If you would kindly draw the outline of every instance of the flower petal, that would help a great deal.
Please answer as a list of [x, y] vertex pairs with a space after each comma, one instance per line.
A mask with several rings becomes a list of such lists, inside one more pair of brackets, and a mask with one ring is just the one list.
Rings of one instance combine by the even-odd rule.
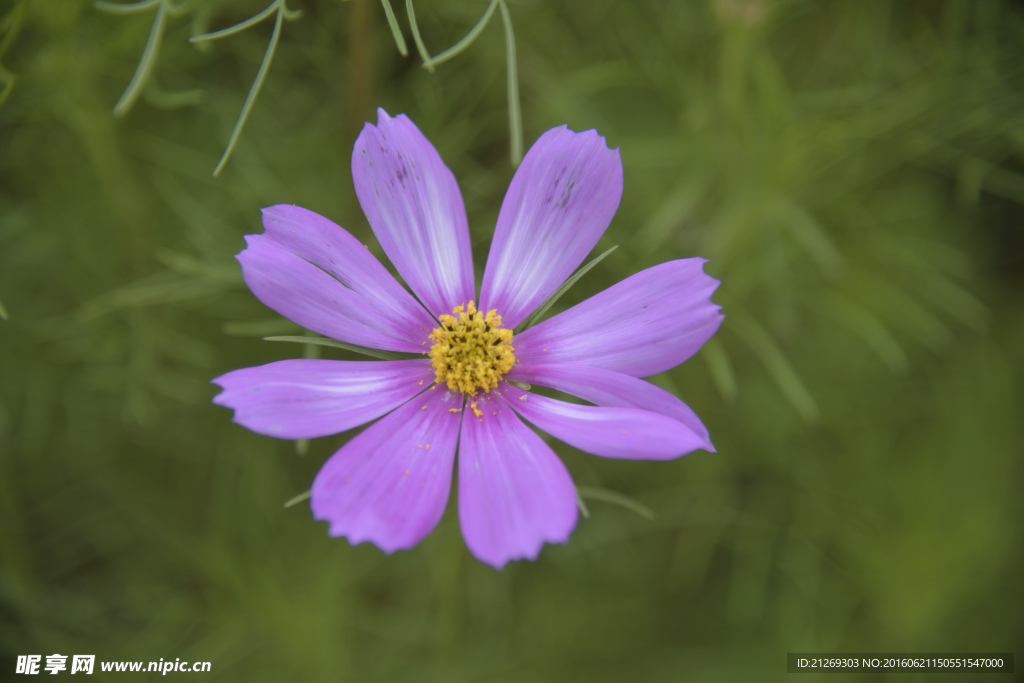
[[600, 406], [637, 408], [661, 414], [681, 422], [703, 443], [700, 448], [715, 453], [707, 430], [692, 409], [672, 394], [646, 381], [618, 372], [575, 364], [552, 363], [548, 364], [520, 363], [507, 375], [506, 379], [541, 385], [568, 393]]
[[520, 363], [568, 363], [599, 367], [637, 377], [649, 376], [674, 367], [693, 355], [716, 331], [724, 318], [710, 298], [720, 282], [703, 273], [704, 258], [691, 258], [660, 264], [635, 274], [573, 307], [515, 336], [516, 356]]
[[246, 236], [247, 248], [237, 255], [246, 284], [261, 302], [303, 327], [345, 342], [376, 348], [397, 351], [422, 352], [435, 323], [429, 315], [355, 238], [335, 224], [313, 213], [298, 208], [277, 206], [264, 210], [265, 233]]
[[378, 109], [378, 126], [367, 123], [357, 140], [353, 151], [352, 170], [356, 194], [369, 223], [388, 257], [416, 295], [433, 315], [450, 314], [454, 307], [475, 298], [474, 278], [470, 239], [465, 209], [457, 182], [433, 146], [404, 114], [391, 118], [383, 109]]
[[480, 560], [500, 569], [510, 560], [535, 559], [544, 543], [565, 543], [577, 522], [576, 494], [570, 475], [561, 461], [548, 445], [521, 422], [496, 393], [477, 398], [475, 404], [483, 416], [477, 417], [468, 407], [463, 418], [459, 457], [459, 516], [464, 539], [471, 552]]
[[344, 361], [295, 359], [232, 371], [212, 381], [225, 390], [213, 399], [214, 403], [233, 409], [235, 422], [257, 433], [285, 439], [314, 438], [339, 433], [366, 423], [383, 415], [415, 396], [433, 383], [433, 374], [429, 360], [377, 361]]
[[500, 395], [524, 418], [545, 432], [581, 450], [600, 456], [629, 459], [671, 459], [703, 447], [706, 442], [678, 421], [654, 412], [634, 408], [600, 407], [571, 404], [524, 391], [512, 385], [504, 384]]
[[277, 205], [263, 209], [263, 221], [267, 234], [280, 246], [322, 269], [366, 300], [376, 314], [403, 330], [412, 329], [418, 332], [409, 338], [420, 340], [418, 330], [426, 328], [428, 334], [436, 323], [416, 300], [387, 270], [372, 254], [366, 246], [337, 224], [314, 212], [292, 205]]
[[499, 215], [483, 279], [480, 310], [497, 309], [505, 327], [514, 328], [554, 293], [594, 247], [609, 225], [619, 205], [623, 186], [622, 164], [618, 150], [608, 150], [605, 139], [592, 130], [577, 134], [562, 125], [543, 134], [528, 152], [510, 184]]
[[369, 541], [387, 553], [412, 547], [426, 536], [440, 520], [449, 495], [453, 462], [458, 435], [461, 410], [451, 413], [448, 409], [459, 406], [461, 395], [439, 389], [425, 392], [422, 398], [408, 402], [362, 432], [345, 445], [328, 460], [315, 478], [311, 492], [311, 507], [315, 519], [330, 522], [330, 535], [347, 537], [353, 545]]

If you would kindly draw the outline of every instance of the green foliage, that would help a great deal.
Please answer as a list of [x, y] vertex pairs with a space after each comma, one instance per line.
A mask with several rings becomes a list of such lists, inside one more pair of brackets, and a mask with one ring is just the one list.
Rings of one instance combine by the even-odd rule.
[[[1024, 16], [1015, 2], [810, 0], [420, 2], [396, 18], [388, 1], [293, 2], [154, 0], [128, 5], [19, 0], [0, 9], [0, 450], [0, 662], [22, 653], [93, 653], [105, 660], [209, 659], [219, 680], [586, 680], [772, 680], [781, 676], [786, 651], [1010, 651], [1020, 638], [1021, 509], [1022, 215], [1024, 200]], [[551, 315], [643, 268], [674, 258], [706, 256], [727, 321], [697, 357], [651, 381], [679, 395], [702, 417], [718, 450], [663, 463], [600, 460], [556, 443], [590, 512], [568, 543], [498, 573], [471, 558], [461, 541], [454, 506], [420, 547], [391, 555], [329, 537], [295, 496], [351, 433], [296, 445], [248, 433], [212, 403], [210, 379], [229, 370], [303, 355], [355, 359], [359, 350], [325, 345], [264, 308], [246, 289], [233, 256], [260, 227], [259, 207], [295, 203], [335, 219], [381, 256], [352, 191], [349, 159], [355, 135], [377, 106], [408, 114], [431, 139], [461, 184], [479, 269], [521, 146], [555, 125], [598, 129], [623, 155], [626, 188], [620, 210], [596, 252], [604, 258], [552, 305]], [[259, 337], [287, 338], [302, 345], [265, 343]]]
[[308, 336], [272, 336], [262, 338], [267, 341], [277, 341], [292, 342], [337, 348], [383, 360], [395, 360], [412, 357], [408, 354], [402, 354], [363, 347], [328, 338], [324, 338]]

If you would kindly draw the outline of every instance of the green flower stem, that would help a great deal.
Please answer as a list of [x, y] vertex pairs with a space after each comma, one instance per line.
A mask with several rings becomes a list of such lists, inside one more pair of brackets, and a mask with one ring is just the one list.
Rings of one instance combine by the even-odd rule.
[[250, 90], [230, 136], [228, 143], [221, 158], [213, 172], [214, 177], [218, 176], [230, 157], [235, 147], [268, 72], [280, 35], [282, 23], [285, 18], [292, 19], [297, 18], [301, 13], [288, 10], [284, 0], [276, 0], [266, 10], [246, 21], [229, 28], [209, 34], [194, 37], [189, 40], [204, 40], [223, 37], [247, 28], [267, 17], [271, 11], [276, 10], [275, 25], [265, 54]]
[[239, 23], [227, 28], [204, 34], [189, 37], [189, 42], [200, 42], [209, 40], [213, 40], [229, 36], [256, 25], [280, 10], [281, 4], [280, 0], [275, 0], [272, 4], [259, 13]]
[[655, 519], [656, 515], [652, 509], [623, 494], [598, 487], [590, 486], [577, 486], [577, 490], [578, 502], [582, 505], [582, 498], [588, 498], [618, 505], [632, 511], [649, 520]]
[[416, 46], [425, 68], [433, 74], [434, 69], [428, 52], [420, 34], [413, 7], [412, 0], [406, 0], [406, 9], [411, 29]]
[[175, 109], [198, 104], [204, 100], [205, 92], [200, 89], [196, 89], [180, 91], [167, 91], [158, 86], [155, 80], [149, 83], [142, 93], [143, 99], [152, 106], [159, 109]]
[[591, 515], [587, 506], [580, 492], [579, 487], [574, 487], [576, 495], [577, 504], [580, 512], [584, 519], [589, 520]]
[[161, 0], [141, 0], [138, 2], [124, 4], [108, 2], [101, 0], [97, 0], [92, 4], [95, 8], [108, 13], [114, 14], [127, 15], [141, 12], [154, 6], [161, 4]]
[[510, 16], [504, 0], [499, 0], [506, 38], [507, 66], [507, 78], [510, 136], [510, 155], [513, 168], [517, 168], [523, 157], [523, 137], [520, 102], [518, 86], [517, 63], [514, 34]]
[[311, 496], [311, 490], [308, 490], [295, 496], [284, 503], [282, 507], [287, 508], [291, 507], [299, 503], [309, 499]]
[[[457, 43], [434, 57], [430, 57], [420, 34], [411, 0], [406, 0], [406, 7], [415, 43], [423, 62], [422, 66], [432, 73], [437, 65], [447, 61], [466, 50], [479, 36], [490, 20], [496, 7], [500, 7], [502, 15], [506, 45], [508, 102], [510, 137], [510, 157], [513, 167], [518, 167], [523, 155], [523, 136], [514, 32], [509, 12], [504, 0], [492, 0], [483, 16], [471, 30]], [[387, 0], [383, 0], [386, 13], [390, 9]], [[393, 25], [392, 29], [398, 40], [397, 25]], [[389, 15], [390, 22], [393, 15]]]
[[454, 45], [436, 56], [429, 59], [423, 66], [427, 68], [435, 66], [449, 60], [462, 52], [469, 47], [487, 25], [494, 11], [498, 4], [498, 0], [492, 0], [483, 16], [478, 22], [467, 34], [464, 38]]
[[389, 0], [381, 0], [387, 21], [390, 28], [398, 50], [403, 57], [408, 57], [408, 49], [404, 37], [398, 24], [393, 10], [390, 4]]
[[156, 2], [157, 9], [147, 42], [132, 78], [113, 110], [114, 115], [118, 117], [124, 116], [132, 107], [140, 95], [154, 68], [165, 28], [166, 11], [164, 2]]

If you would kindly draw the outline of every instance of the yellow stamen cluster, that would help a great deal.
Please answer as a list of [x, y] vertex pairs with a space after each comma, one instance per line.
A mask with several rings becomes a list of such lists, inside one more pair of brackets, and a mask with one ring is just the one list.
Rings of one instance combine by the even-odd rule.
[[441, 327], [434, 329], [430, 336], [433, 343], [429, 353], [435, 373], [437, 385], [444, 384], [451, 390], [474, 396], [479, 388], [487, 394], [514, 365], [516, 361], [511, 344], [512, 330], [502, 328], [501, 316], [494, 310], [484, 313], [476, 309], [474, 301], [470, 301], [466, 306], [460, 305], [455, 308], [452, 315], [439, 315]]

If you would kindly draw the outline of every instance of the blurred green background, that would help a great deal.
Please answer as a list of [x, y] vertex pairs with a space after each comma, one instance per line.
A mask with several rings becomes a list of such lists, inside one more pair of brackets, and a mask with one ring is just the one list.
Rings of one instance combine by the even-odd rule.
[[[654, 510], [655, 519], [594, 499], [570, 542], [496, 573], [465, 550], [451, 504], [438, 529], [416, 549], [391, 555], [329, 537], [304, 504], [282, 509], [351, 433], [301, 446], [248, 433], [211, 402], [210, 379], [231, 369], [304, 355], [304, 346], [260, 341], [262, 335], [300, 333], [247, 292], [234, 258], [267, 204], [296, 203], [336, 220], [381, 255], [351, 190], [349, 159], [354, 136], [377, 106], [408, 114], [432, 141], [461, 183], [480, 269], [511, 173], [506, 37], [498, 10], [474, 44], [431, 74], [420, 65], [404, 2], [392, 1], [411, 54], [400, 56], [380, 2], [289, 0], [304, 15], [281, 26], [276, 53], [233, 155], [217, 178], [212, 175], [270, 41], [275, 18], [221, 40], [190, 44], [187, 37], [229, 26], [263, 10], [265, 0], [162, 3], [163, 36], [140, 97], [117, 118], [112, 111], [134, 74], [156, 11], [117, 15], [72, 0], [2, 0], [0, 21], [0, 298], [8, 318], [0, 321], [0, 657], [7, 681], [16, 654], [92, 653], [102, 660], [208, 659], [216, 681], [723, 681], [783, 679], [789, 651], [907, 652], [1012, 651], [1022, 637], [1022, 395], [1024, 326], [1024, 3], [992, 0], [720, 0], [640, 2], [511, 0], [525, 146], [550, 127], [595, 128], [622, 154], [626, 183], [621, 208], [597, 250], [621, 244], [555, 306], [568, 306], [642, 268], [673, 258], [705, 256], [727, 318], [714, 340], [686, 364], [653, 380], [681, 396], [704, 420], [718, 449], [665, 463], [611, 461], [556, 445], [578, 483], [621, 493]], [[487, 0], [420, 0], [415, 6], [422, 41], [433, 56], [457, 42], [486, 12]], [[926, 676], [880, 674], [846, 679], [913, 681]]]

